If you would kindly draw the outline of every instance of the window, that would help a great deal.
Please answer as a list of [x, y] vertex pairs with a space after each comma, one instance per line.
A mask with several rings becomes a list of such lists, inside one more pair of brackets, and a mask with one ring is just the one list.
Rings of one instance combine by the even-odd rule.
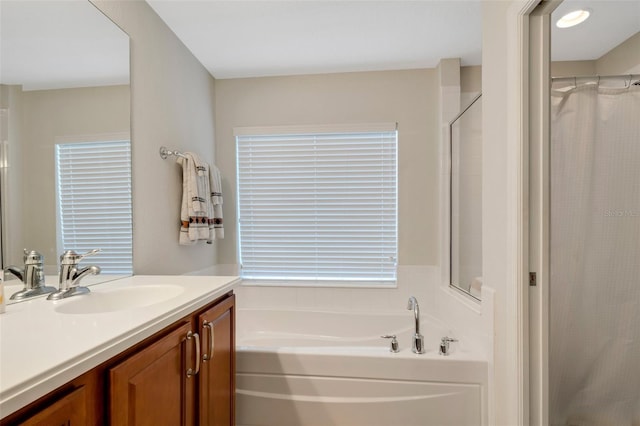
[[356, 129], [336, 131], [330, 130], [302, 132], [298, 129], [236, 129], [240, 260], [242, 278], [255, 280], [310, 281], [326, 286], [336, 282], [351, 285], [395, 285], [397, 245], [397, 134], [394, 123], [367, 131]]
[[79, 253], [83, 253], [95, 248], [99, 248], [103, 251], [97, 255], [95, 261], [102, 269], [102, 274], [132, 274], [132, 218], [131, 195], [131, 155], [130, 140], [117, 141], [56, 144], [56, 178], [58, 213], [58, 228], [59, 251], [72, 249]]

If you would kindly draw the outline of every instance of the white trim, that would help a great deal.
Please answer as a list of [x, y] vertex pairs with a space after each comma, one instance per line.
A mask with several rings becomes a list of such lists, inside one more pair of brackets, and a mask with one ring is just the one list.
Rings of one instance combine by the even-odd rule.
[[507, 219], [508, 251], [506, 264], [507, 281], [505, 299], [505, 318], [516, 319], [505, 326], [507, 344], [515, 344], [514, 356], [507, 356], [506, 374], [509, 378], [508, 389], [503, 390], [507, 401], [494, 401], [499, 407], [502, 403], [518, 405], [516, 411], [508, 410], [507, 417], [508, 424], [528, 425], [529, 421], [528, 310], [528, 158], [528, 126], [529, 122], [528, 99], [529, 15], [541, 0], [515, 0], [509, 8], [507, 14], [507, 121], [506, 125], [507, 141], [514, 141], [507, 144]]
[[79, 143], [98, 142], [121, 141], [126, 140], [131, 141], [130, 134], [129, 132], [116, 132], [112, 133], [101, 133], [81, 135], [71, 135], [55, 136], [55, 144]]
[[530, 322], [529, 337], [530, 371], [529, 394], [530, 408], [529, 423], [534, 426], [542, 426], [548, 424], [549, 420], [548, 404], [549, 400], [548, 386], [549, 274], [549, 178], [550, 98], [550, 54], [551, 14], [562, 0], [549, 0], [542, 5], [532, 14], [529, 45], [531, 50], [530, 76], [529, 87], [532, 95], [529, 100], [530, 109], [529, 144], [528, 148], [530, 157], [529, 182], [530, 199], [529, 212], [529, 269], [537, 273], [537, 286], [529, 288], [529, 316]]
[[473, 296], [469, 293], [464, 290], [452, 285], [445, 286], [440, 287], [440, 290], [469, 309], [475, 313], [482, 314], [483, 310], [482, 303], [482, 298], [479, 299]]
[[386, 122], [386, 123], [338, 124], [314, 125], [267, 126], [243, 127], [233, 127], [234, 136], [274, 135], [304, 134], [321, 133], [342, 133], [379, 132], [396, 131], [398, 127], [397, 123]]
[[398, 286], [396, 280], [392, 281], [343, 281], [329, 280], [325, 281], [315, 280], [266, 280], [242, 278], [242, 285], [252, 287], [287, 287], [310, 288], [348, 288], [371, 289], [396, 289]]

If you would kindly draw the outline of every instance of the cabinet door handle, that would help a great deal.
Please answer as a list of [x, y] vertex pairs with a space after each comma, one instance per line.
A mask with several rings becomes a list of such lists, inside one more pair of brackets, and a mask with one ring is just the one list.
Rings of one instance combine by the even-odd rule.
[[196, 360], [196, 364], [195, 369], [189, 368], [186, 373], [187, 377], [189, 378], [199, 373], [200, 367], [200, 352], [201, 354], [200, 345], [200, 337], [198, 333], [194, 333], [190, 330], [187, 334], [186, 339], [189, 340], [194, 337], [195, 341], [196, 349], [196, 354], [195, 358]]
[[212, 359], [213, 358], [214, 348], [214, 332], [213, 323], [205, 320], [203, 322], [203, 328], [208, 328], [209, 330], [209, 349], [208, 353], [209, 354], [205, 353], [202, 358], [205, 362]]

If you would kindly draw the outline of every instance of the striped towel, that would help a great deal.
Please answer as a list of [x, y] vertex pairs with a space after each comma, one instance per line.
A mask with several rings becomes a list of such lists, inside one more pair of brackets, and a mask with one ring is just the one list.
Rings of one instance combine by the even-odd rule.
[[[222, 207], [221, 188], [219, 197], [217, 210], [214, 204], [211, 186], [214, 181], [211, 175], [209, 165], [201, 160], [195, 153], [185, 152], [183, 157], [178, 157], [177, 162], [183, 167], [183, 191], [181, 207], [181, 223], [179, 245], [192, 245], [204, 240], [210, 245], [214, 239], [223, 238], [222, 219]], [[216, 167], [217, 182], [221, 182], [219, 172]], [[215, 223], [219, 223], [219, 232]]]

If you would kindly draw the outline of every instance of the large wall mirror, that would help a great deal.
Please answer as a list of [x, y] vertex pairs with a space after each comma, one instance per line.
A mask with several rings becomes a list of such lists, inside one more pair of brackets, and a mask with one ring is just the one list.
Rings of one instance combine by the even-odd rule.
[[[59, 1], [20, 1], [2, 0], [0, 4], [1, 65], [0, 74], [0, 210], [2, 223], [0, 260], [3, 268], [13, 265], [23, 267], [23, 249], [35, 250], [44, 256], [44, 268], [47, 284], [56, 286], [59, 257], [63, 250], [73, 249], [79, 253], [99, 247], [103, 251], [91, 259], [91, 263], [101, 266], [103, 271], [94, 281], [99, 282], [130, 274], [132, 261], [131, 236], [129, 37], [87, 0]], [[120, 202], [113, 197], [114, 188], [129, 197], [129, 206], [117, 210]], [[7, 289], [20, 284], [17, 280], [7, 282]], [[92, 197], [94, 204], [87, 206], [84, 200]], [[104, 215], [117, 221], [107, 223]], [[7, 272], [6, 279], [16, 278]]]

